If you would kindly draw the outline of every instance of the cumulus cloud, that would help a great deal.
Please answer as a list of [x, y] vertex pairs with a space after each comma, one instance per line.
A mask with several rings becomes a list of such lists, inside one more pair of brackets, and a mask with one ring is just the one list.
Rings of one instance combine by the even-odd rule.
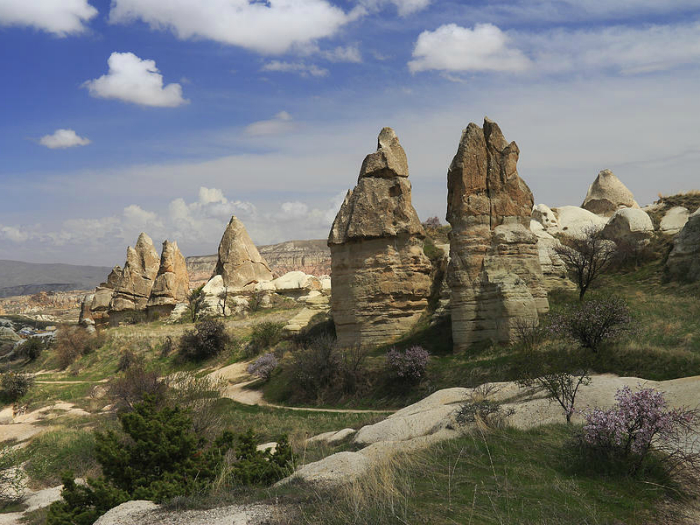
[[274, 60], [263, 65], [261, 71], [281, 72], [296, 73], [303, 77], [313, 76], [316, 77], [322, 77], [327, 76], [329, 72], [327, 69], [318, 67], [314, 64], [307, 64], [303, 62], [289, 62]]
[[164, 86], [163, 77], [157, 68], [154, 60], [142, 59], [130, 52], [125, 53], [113, 52], [108, 60], [109, 70], [107, 74], [95, 79], [87, 81], [82, 85], [89, 90], [91, 96], [98, 98], [115, 99], [146, 106], [163, 107], [176, 107], [190, 102], [183, 98], [181, 85], [176, 83], [169, 84]]
[[90, 139], [78, 136], [74, 130], [70, 129], [58, 129], [52, 134], [43, 136], [39, 140], [40, 144], [51, 149], [61, 149], [87, 145], [91, 143]]
[[18, 228], [10, 226], [4, 226], [0, 224], [0, 239], [10, 241], [17, 243], [21, 243], [26, 241], [30, 237], [27, 233], [23, 231]]
[[491, 24], [477, 24], [473, 29], [461, 27], [455, 24], [446, 24], [433, 31], [425, 31], [419, 35], [413, 53], [413, 60], [407, 64], [412, 73], [429, 70], [439, 70], [451, 72], [477, 71], [521, 72], [530, 66], [530, 61], [520, 50], [509, 47], [509, 37], [497, 27]]
[[273, 119], [255, 122], [249, 125], [245, 129], [245, 134], [252, 136], [257, 136], [276, 135], [289, 132], [295, 129], [296, 127], [291, 115], [287, 111], [278, 112]]
[[86, 28], [85, 24], [97, 15], [98, 11], [85, 0], [0, 0], [0, 26], [12, 26], [31, 27], [48, 32], [60, 37], [84, 32]]
[[202, 38], [241, 47], [264, 54], [283, 54], [295, 46], [302, 45], [333, 35], [343, 26], [357, 17], [359, 12], [347, 13], [325, 0], [271, 0], [264, 2], [253, 0], [200, 0], [196, 2], [189, 0], [113, 0], [109, 20], [115, 23], [128, 23], [139, 19], [154, 29], [172, 31], [179, 39]]

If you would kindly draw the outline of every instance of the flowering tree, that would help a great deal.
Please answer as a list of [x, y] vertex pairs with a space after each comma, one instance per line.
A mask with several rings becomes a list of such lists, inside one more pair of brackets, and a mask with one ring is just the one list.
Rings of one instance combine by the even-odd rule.
[[696, 463], [698, 454], [693, 449], [694, 442], [683, 440], [698, 422], [697, 412], [684, 409], [669, 409], [663, 393], [650, 388], [641, 389], [635, 393], [627, 386], [618, 390], [615, 397], [617, 404], [609, 409], [593, 408], [582, 413], [586, 422], [582, 430], [582, 441], [585, 446], [610, 458], [625, 461], [631, 474], [636, 472], [654, 447], [666, 454], [665, 464], [669, 469], [686, 462]]
[[423, 347], [415, 345], [401, 352], [393, 348], [386, 353], [386, 365], [390, 375], [396, 379], [404, 382], [411, 383], [418, 382], [424, 375], [426, 371], [429, 358], [429, 353]]
[[278, 360], [273, 353], [266, 353], [248, 366], [246, 371], [250, 374], [267, 381], [278, 364]]

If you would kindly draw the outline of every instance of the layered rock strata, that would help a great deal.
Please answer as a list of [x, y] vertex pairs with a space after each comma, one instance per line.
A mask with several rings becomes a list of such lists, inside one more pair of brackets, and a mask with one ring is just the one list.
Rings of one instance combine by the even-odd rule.
[[589, 188], [585, 199], [581, 207], [593, 213], [607, 217], [612, 216], [618, 209], [625, 208], [639, 208], [631, 191], [610, 170], [606, 169], [601, 171]]
[[452, 333], [456, 352], [464, 350], [479, 342], [508, 342], [515, 339], [517, 327], [523, 323], [536, 326], [539, 314], [549, 311], [536, 237], [530, 229], [530, 218], [533, 205], [533, 195], [524, 181], [517, 174], [519, 150], [515, 142], [508, 143], [497, 124], [486, 118], [482, 129], [472, 122], [463, 133], [458, 150], [448, 171], [448, 200], [447, 219], [451, 225], [450, 261], [447, 278], [451, 293]]
[[674, 240], [672, 250], [669, 255], [665, 268], [668, 276], [674, 280], [688, 282], [695, 282], [700, 280], [700, 208], [696, 212], [691, 215], [683, 228]]
[[141, 233], [134, 247], [127, 247], [127, 256], [123, 271], [116, 282], [110, 306], [110, 323], [117, 323], [131, 313], [145, 310], [160, 266], [160, 259], [151, 239], [147, 234]]
[[332, 278], [332, 291], [331, 309], [339, 344], [344, 346], [382, 344], [393, 340], [411, 328], [426, 309], [431, 287], [431, 265], [423, 250], [424, 229], [412, 204], [407, 159], [396, 135], [391, 128], [384, 128], [379, 135], [377, 151], [364, 158], [356, 187], [349, 191], [333, 223], [328, 240], [331, 253]]
[[189, 279], [185, 260], [176, 243], [166, 240], [163, 244], [159, 269], [147, 304], [148, 315], [152, 318], [168, 316], [177, 304], [187, 302], [189, 289]]

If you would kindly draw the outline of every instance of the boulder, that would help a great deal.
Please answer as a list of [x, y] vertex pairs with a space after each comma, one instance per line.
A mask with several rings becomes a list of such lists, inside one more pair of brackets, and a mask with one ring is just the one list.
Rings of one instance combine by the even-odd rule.
[[580, 238], [584, 236], [587, 230], [593, 229], [600, 230], [607, 224], [607, 219], [582, 208], [575, 206], [563, 206], [551, 209], [556, 215], [559, 225], [559, 230], [550, 233], [559, 232], [564, 235], [576, 238]]
[[690, 215], [689, 210], [681, 206], [677, 206], [669, 209], [665, 214], [660, 223], [660, 231], [665, 234], [674, 235], [681, 231], [687, 222]]
[[117, 314], [125, 312], [145, 310], [156, 277], [160, 266], [160, 259], [149, 236], [141, 232], [135, 247], [127, 247], [127, 258], [123, 271], [114, 285], [114, 292], [110, 306], [110, 320]]
[[323, 288], [320, 279], [312, 275], [308, 275], [301, 271], [292, 271], [270, 282], [274, 289], [278, 293], [295, 296], [305, 295], [312, 291], [319, 291]]
[[177, 304], [187, 302], [189, 290], [189, 279], [185, 260], [176, 243], [165, 240], [163, 244], [160, 265], [147, 305], [149, 317], [158, 316], [168, 317]]
[[486, 118], [482, 129], [472, 122], [463, 132], [457, 152], [448, 171], [448, 198], [447, 219], [453, 227], [450, 236], [450, 262], [447, 269], [447, 282], [451, 291], [452, 332], [455, 351], [466, 350], [474, 344], [484, 342], [508, 342], [515, 339], [517, 325], [523, 321], [538, 324], [538, 314], [548, 312], [548, 304], [536, 237], [530, 229], [533, 196], [526, 183], [517, 175], [517, 164], [519, 149], [515, 142], [508, 143], [496, 123]]
[[538, 204], [533, 207], [531, 217], [541, 225], [545, 231], [552, 233], [560, 231], [560, 227], [558, 219], [554, 212], [547, 206], [543, 204]]
[[618, 209], [627, 207], [636, 208], [640, 208], [631, 192], [610, 170], [606, 169], [600, 172], [595, 180], [589, 188], [585, 199], [581, 207], [595, 214], [607, 217], [611, 217]]
[[602, 235], [607, 239], [614, 241], [621, 241], [634, 244], [647, 241], [654, 231], [654, 227], [651, 219], [647, 213], [640, 209], [636, 208], [623, 208], [616, 211], [612, 216], [602, 231]]
[[332, 279], [332, 292], [331, 308], [339, 345], [344, 346], [380, 344], [392, 341], [410, 329], [427, 308], [431, 285], [431, 264], [423, 251], [424, 229], [411, 202], [411, 185], [408, 179], [408, 169], [405, 152], [392, 128], [384, 128], [379, 135], [377, 151], [367, 156], [362, 165], [355, 189], [349, 191], [333, 223], [328, 240], [331, 253]]
[[230, 291], [243, 288], [249, 285], [253, 285], [261, 281], [268, 281], [273, 279], [273, 275], [267, 262], [262, 258], [247, 232], [242, 222], [233, 215], [219, 243], [217, 263], [214, 274], [222, 276], [224, 286]]
[[665, 269], [670, 278], [677, 281], [694, 282], [700, 280], [700, 208], [695, 213], [691, 215], [683, 228], [675, 238], [673, 243], [673, 247], [668, 257]]

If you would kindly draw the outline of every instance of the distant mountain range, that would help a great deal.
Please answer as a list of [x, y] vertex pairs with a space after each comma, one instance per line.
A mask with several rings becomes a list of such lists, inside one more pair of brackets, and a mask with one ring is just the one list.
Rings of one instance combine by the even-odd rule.
[[41, 264], [7, 260], [0, 260], [0, 297], [8, 297], [18, 295], [28, 295], [44, 291], [90, 290], [105, 280], [111, 271], [111, 267], [86, 266], [63, 264]]

